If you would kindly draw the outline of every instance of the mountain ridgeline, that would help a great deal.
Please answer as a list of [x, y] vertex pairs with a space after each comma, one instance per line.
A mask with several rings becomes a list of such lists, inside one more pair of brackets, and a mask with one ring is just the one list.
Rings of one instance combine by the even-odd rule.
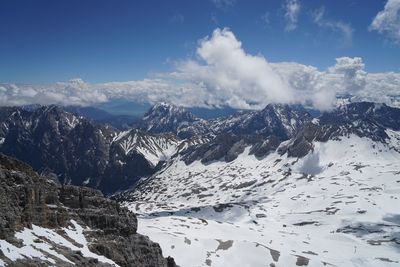
[[130, 187], [143, 177], [150, 176], [159, 170], [171, 158], [180, 156], [187, 165], [197, 160], [205, 163], [217, 160], [232, 161], [249, 146], [249, 153], [259, 157], [263, 157], [274, 151], [294, 157], [304, 157], [313, 147], [312, 140], [325, 141], [345, 135], [354, 134], [384, 143], [390, 139], [390, 130], [396, 131], [400, 130], [400, 109], [373, 103], [361, 102], [348, 104], [314, 118], [302, 107], [279, 104], [269, 104], [263, 110], [240, 112], [230, 116], [207, 120], [198, 118], [183, 108], [163, 103], [153, 106], [142, 118], [135, 122], [135, 128], [120, 130], [106, 123], [100, 123], [77, 114], [68, 112], [58, 106], [44, 106], [27, 109], [20, 107], [4, 107], [0, 109], [0, 152], [12, 156], [29, 164], [40, 173], [56, 177], [61, 184], [83, 185], [99, 189], [108, 195]]

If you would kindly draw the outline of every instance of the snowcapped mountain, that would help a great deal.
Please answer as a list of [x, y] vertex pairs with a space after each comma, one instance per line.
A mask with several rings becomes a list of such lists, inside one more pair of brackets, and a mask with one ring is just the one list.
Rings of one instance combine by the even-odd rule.
[[[199, 160], [204, 164], [221, 159], [227, 162], [235, 160], [247, 147], [251, 147], [249, 153], [258, 157], [264, 157], [278, 149], [279, 153], [300, 157], [304, 156], [313, 148], [312, 141], [326, 141], [340, 136], [352, 134], [368, 137], [375, 141], [384, 142], [397, 139], [394, 131], [399, 131], [398, 117], [399, 110], [388, 106], [371, 103], [356, 103], [343, 106], [336, 110], [321, 115], [318, 119], [313, 119], [302, 107], [276, 104], [267, 105], [265, 109], [258, 111], [242, 112], [226, 117], [209, 120], [198, 119], [184, 108], [162, 103], [151, 108], [142, 119], [141, 127], [149, 130], [130, 129], [122, 131], [105, 124], [96, 123], [83, 117], [66, 112], [60, 107], [55, 106], [27, 108], [1, 108], [0, 113], [0, 152], [16, 157], [31, 164], [38, 172], [55, 173], [62, 182], [95, 187], [109, 193], [132, 186], [138, 179], [151, 175], [163, 166], [158, 162], [164, 162], [179, 155], [186, 164]], [[285, 140], [290, 140], [285, 145], [280, 144]]]
[[145, 113], [141, 121], [141, 126], [145, 131], [155, 133], [167, 133], [165, 132], [177, 133], [179, 128], [183, 125], [189, 124], [199, 120], [199, 119], [182, 107], [179, 107], [165, 103], [160, 103], [153, 106], [149, 111]]
[[381, 104], [363, 102], [361, 103], [354, 103], [342, 106], [332, 112], [324, 113], [312, 123], [306, 124], [297, 134], [293, 139], [281, 148], [281, 153], [287, 152], [291, 156], [300, 157], [304, 156], [313, 149], [312, 141], [320, 141], [324, 142], [337, 139], [343, 136], [355, 135], [361, 137], [365, 137], [377, 142], [384, 143], [388, 145], [395, 150], [400, 151], [397, 142], [397, 132], [400, 131], [400, 109], [394, 108]]
[[139, 117], [132, 115], [112, 114], [104, 110], [94, 107], [66, 106], [68, 107], [63, 107], [63, 110], [78, 116], [82, 116], [86, 118], [94, 121], [98, 123], [109, 124], [115, 128], [122, 130], [130, 129], [136, 124], [139, 119]]
[[1, 108], [0, 113], [0, 152], [13, 156], [32, 165], [37, 171], [56, 174], [61, 182], [69, 184], [86, 185], [102, 189], [105, 193], [111, 193], [121, 188], [128, 187], [135, 183], [140, 177], [152, 174], [156, 169], [158, 162], [167, 160], [178, 144], [178, 139], [170, 135], [159, 135], [146, 133], [139, 130], [120, 131], [108, 125], [102, 125], [64, 111], [61, 107], [52, 106], [38, 108], [31, 111], [20, 108]]
[[127, 188], [131, 186], [142, 177], [146, 177], [154, 173], [159, 167], [159, 163], [166, 161], [173, 155], [180, 141], [174, 136], [169, 134], [159, 135], [146, 133], [137, 129], [132, 129], [126, 131], [118, 132], [111, 141], [109, 152], [109, 163], [104, 172], [103, 178], [98, 187], [105, 192], [112, 193], [120, 189]]
[[55, 173], [61, 181], [99, 188], [109, 194], [132, 188], [113, 196], [132, 211], [139, 213], [140, 232], [160, 243], [164, 252], [174, 257], [179, 266], [397, 266], [400, 262], [398, 251], [400, 242], [399, 231], [400, 223], [398, 209], [400, 191], [400, 110], [381, 104], [363, 102], [347, 104], [313, 118], [302, 107], [273, 104], [260, 111], [240, 112], [231, 116], [208, 120], [198, 119], [184, 109], [165, 104], [156, 105], [144, 117], [140, 128], [121, 131], [66, 112], [54, 106], [33, 109], [3, 108], [0, 112], [0, 151], [17, 157], [33, 164], [36, 169], [48, 173]]
[[400, 262], [398, 251], [400, 243], [399, 231], [400, 223], [398, 209], [400, 190], [400, 109], [372, 103], [352, 103], [326, 113], [315, 119], [303, 111], [289, 106], [272, 105], [261, 111], [250, 112], [207, 122], [214, 131], [205, 138], [188, 139], [181, 143], [176, 153], [161, 169], [151, 176], [142, 179], [135, 188], [116, 197], [130, 209], [140, 214], [139, 221], [144, 226], [141, 231], [160, 243], [163, 249], [175, 257], [178, 265], [185, 266], [389, 266], [397, 266]]
[[275, 151], [281, 142], [294, 136], [297, 132], [301, 130], [305, 124], [311, 122], [311, 117], [307, 112], [300, 108], [287, 105], [271, 104], [262, 110], [235, 114], [226, 118], [215, 119], [207, 122], [209, 141], [200, 143], [189, 147], [185, 150], [181, 150], [182, 158], [186, 163], [190, 163], [196, 160], [200, 160], [204, 163], [222, 159], [228, 162], [234, 160], [238, 155], [242, 153], [247, 146], [251, 146], [250, 154], [253, 154], [259, 157], [265, 156], [272, 151]]
[[225, 132], [232, 133], [239, 135], [260, 135], [268, 137], [273, 135], [282, 140], [285, 140], [291, 137], [307, 122], [311, 121], [311, 116], [303, 108], [299, 107], [280, 104], [268, 104], [263, 110], [241, 113], [226, 118], [213, 120], [211, 123], [211, 127], [215, 133]]
[[400, 109], [391, 107], [384, 104], [379, 104], [367, 102], [360, 103], [353, 103], [341, 106], [332, 112], [323, 114], [319, 120], [321, 124], [330, 125], [328, 124], [339, 126], [342, 134], [355, 133], [360, 136], [365, 136], [375, 140], [383, 141], [388, 138], [387, 134], [385, 132], [387, 129], [400, 130]]
[[114, 137], [112, 141], [112, 145], [116, 146], [120, 150], [115, 153], [119, 154], [128, 155], [131, 153], [135, 153], [143, 155], [154, 167], [161, 161], [165, 161], [174, 153], [179, 141], [174, 135], [162, 135], [148, 134], [140, 130], [136, 129], [132, 129], [126, 131], [120, 132]]

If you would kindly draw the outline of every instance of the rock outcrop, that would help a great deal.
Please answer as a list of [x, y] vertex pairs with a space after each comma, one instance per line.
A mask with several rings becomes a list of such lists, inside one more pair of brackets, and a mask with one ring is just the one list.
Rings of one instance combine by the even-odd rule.
[[[137, 220], [135, 215], [115, 202], [104, 197], [101, 192], [94, 189], [74, 186], [61, 186], [52, 180], [40, 176], [28, 165], [12, 158], [0, 154], [0, 265], [4, 264], [10, 266], [45, 266], [49, 265], [64, 266], [139, 266], [164, 267], [175, 266], [174, 260], [170, 258], [164, 258], [159, 245], [148, 238], [137, 233]], [[16, 234], [29, 231], [33, 228], [34, 245], [27, 244]], [[72, 235], [68, 235], [68, 229], [78, 236], [80, 228], [82, 232], [84, 241], [79, 242]], [[76, 251], [58, 241], [57, 237], [69, 242], [79, 249]], [[37, 257], [28, 255], [36, 250], [43, 257]], [[35, 233], [35, 229], [45, 229], [43, 235]], [[50, 232], [55, 239], [44, 238]], [[51, 246], [51, 250], [46, 251], [45, 246]], [[21, 254], [19, 250], [28, 251]], [[88, 257], [88, 253], [96, 257]], [[97, 256], [105, 260], [98, 260]], [[14, 255], [10, 260], [10, 255]]]

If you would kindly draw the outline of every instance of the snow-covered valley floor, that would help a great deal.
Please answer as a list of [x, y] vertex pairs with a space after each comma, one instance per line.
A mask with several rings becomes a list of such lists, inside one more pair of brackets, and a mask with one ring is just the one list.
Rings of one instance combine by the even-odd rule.
[[139, 215], [139, 232], [148, 236], [154, 241], [160, 243], [165, 256], [170, 255], [174, 257], [178, 265], [185, 267], [212, 266], [400, 266], [400, 154], [387, 145], [373, 142], [369, 139], [352, 136], [324, 143], [315, 143], [314, 152], [301, 159], [291, 158], [273, 153], [261, 159], [248, 154], [248, 149], [235, 160], [229, 163], [218, 161], [205, 165], [197, 161], [188, 166], [178, 159], [171, 162], [170, 166], [146, 181], [134, 195], [139, 201], [124, 204]]

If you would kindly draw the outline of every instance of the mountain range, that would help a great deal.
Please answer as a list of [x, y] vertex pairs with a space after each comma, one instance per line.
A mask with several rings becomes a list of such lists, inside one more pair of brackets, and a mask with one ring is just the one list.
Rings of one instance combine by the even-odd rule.
[[185, 109], [164, 103], [157, 104], [134, 123], [135, 128], [121, 130], [107, 123], [102, 123], [92, 118], [83, 117], [78, 109], [64, 108], [57, 106], [46, 106], [33, 108], [5, 107], [0, 109], [0, 152], [13, 156], [32, 165], [37, 171], [56, 175], [62, 184], [86, 185], [97, 188], [109, 194], [133, 185], [142, 177], [152, 175], [172, 156], [180, 154], [187, 164], [197, 160], [206, 162], [223, 158], [229, 161], [235, 158], [247, 146], [251, 145], [250, 153], [260, 157], [276, 149], [284, 141], [291, 139], [290, 143], [279, 148], [281, 154], [287, 152], [289, 156], [301, 157], [306, 155], [312, 146], [311, 141], [325, 141], [341, 136], [352, 134], [385, 143], [389, 137], [386, 129], [398, 131], [400, 127], [400, 109], [372, 103], [363, 102], [346, 105], [313, 119], [311, 115], [302, 107], [276, 104], [267, 105], [265, 109], [259, 111], [239, 112], [231, 116], [208, 120], [198, 118]]
[[269, 104], [263, 109], [255, 111], [238, 111], [228, 116], [208, 119], [197, 117], [187, 109], [164, 103], [155, 104], [142, 117], [120, 127], [112, 123], [113, 116], [104, 120], [84, 115], [82, 109], [54, 106], [16, 107], [4, 107], [0, 109], [0, 152], [26, 162], [42, 175], [49, 177], [61, 185], [77, 185], [99, 189], [138, 215], [142, 233], [159, 242], [163, 250], [174, 257], [179, 266], [226, 266], [229, 259], [233, 266], [290, 266], [294, 265], [303, 266], [394, 266], [400, 262], [397, 251], [400, 243], [398, 232], [400, 225], [399, 215], [395, 208], [400, 190], [400, 109], [377, 103], [358, 102], [341, 105], [334, 109], [320, 114], [313, 113], [299, 105]]

